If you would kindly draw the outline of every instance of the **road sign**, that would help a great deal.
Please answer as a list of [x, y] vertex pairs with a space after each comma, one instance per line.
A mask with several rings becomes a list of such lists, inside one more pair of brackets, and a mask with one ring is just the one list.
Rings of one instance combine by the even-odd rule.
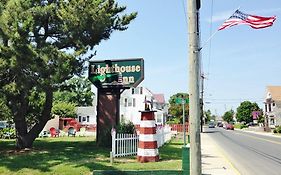
[[144, 77], [144, 60], [141, 58], [137, 59], [131, 59], [113, 60], [109, 60], [95, 61], [89, 62], [89, 74], [88, 79], [98, 88], [104, 88], [125, 87], [135, 87], [143, 81]]
[[176, 104], [189, 104], [189, 99], [188, 98], [186, 99], [180, 98], [176, 98], [176, 101], [175, 99]]

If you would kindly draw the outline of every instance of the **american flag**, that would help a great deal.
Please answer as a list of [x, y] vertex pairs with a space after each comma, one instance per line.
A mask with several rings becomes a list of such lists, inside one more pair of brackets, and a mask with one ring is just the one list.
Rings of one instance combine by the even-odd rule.
[[268, 17], [264, 17], [252, 15], [246, 14], [238, 10], [236, 10], [233, 15], [222, 24], [222, 26], [220, 26], [218, 30], [222, 30], [236, 25], [245, 24], [250, 26], [255, 29], [259, 29], [272, 26], [274, 21], [276, 20], [276, 16]]

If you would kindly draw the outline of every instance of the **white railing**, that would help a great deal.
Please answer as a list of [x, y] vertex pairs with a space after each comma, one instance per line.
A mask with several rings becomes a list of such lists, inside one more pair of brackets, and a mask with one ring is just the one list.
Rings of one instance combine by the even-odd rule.
[[[128, 156], [132, 155], [136, 155], [137, 153], [139, 138], [140, 137], [136, 134], [129, 134], [115, 133], [117, 132], [113, 129], [111, 133], [112, 135], [112, 148], [111, 155], [113, 158], [116, 157]], [[164, 145], [164, 143], [170, 141], [172, 136], [171, 127], [167, 125], [168, 126], [162, 127], [157, 127], [156, 134], [158, 148]]]
[[112, 132], [112, 157], [120, 157], [125, 156], [136, 155], [138, 146], [139, 136], [136, 134], [128, 134], [116, 133], [116, 132], [114, 129]]
[[171, 127], [167, 125], [163, 126], [165, 127], [157, 127], [156, 133], [157, 141], [158, 148], [162, 146], [167, 142], [171, 140], [172, 136]]

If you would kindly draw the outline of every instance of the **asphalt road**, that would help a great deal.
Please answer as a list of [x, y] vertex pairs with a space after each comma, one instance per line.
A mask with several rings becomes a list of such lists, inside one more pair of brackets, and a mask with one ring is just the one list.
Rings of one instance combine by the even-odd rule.
[[215, 141], [220, 147], [222, 152], [225, 156], [242, 175], [281, 175], [281, 138], [260, 135], [236, 130], [226, 130], [222, 128], [205, 128], [204, 132], [207, 132]]

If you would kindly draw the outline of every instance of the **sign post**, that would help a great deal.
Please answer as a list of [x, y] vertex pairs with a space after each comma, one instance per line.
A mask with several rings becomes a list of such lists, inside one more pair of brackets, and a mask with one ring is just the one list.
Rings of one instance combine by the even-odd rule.
[[100, 146], [110, 147], [112, 142], [111, 137], [111, 129], [116, 127], [119, 123], [120, 107], [120, 96], [123, 91], [132, 87], [135, 87], [143, 81], [144, 77], [144, 60], [141, 58], [137, 59], [133, 59], [111, 60], [105, 60], [95, 61], [89, 62], [89, 72], [88, 78], [98, 89], [97, 117], [97, 144]]

